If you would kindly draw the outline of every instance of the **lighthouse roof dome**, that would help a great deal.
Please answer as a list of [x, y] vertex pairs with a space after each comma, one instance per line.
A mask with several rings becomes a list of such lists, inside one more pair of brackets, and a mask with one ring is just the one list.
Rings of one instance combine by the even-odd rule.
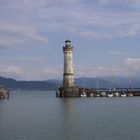
[[70, 40], [66, 40], [65, 43], [70, 42], [72, 42]]
[[70, 40], [66, 40], [65, 43], [65, 47], [71, 48], [72, 46], [71, 45], [71, 41]]

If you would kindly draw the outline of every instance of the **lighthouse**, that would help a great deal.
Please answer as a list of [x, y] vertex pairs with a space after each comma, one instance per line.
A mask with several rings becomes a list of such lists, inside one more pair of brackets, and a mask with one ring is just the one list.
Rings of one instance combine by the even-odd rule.
[[66, 88], [70, 87], [74, 87], [75, 86], [74, 82], [74, 78], [73, 65], [73, 47], [71, 46], [71, 42], [70, 40], [66, 40], [65, 42], [65, 46], [63, 47], [64, 59], [64, 66], [63, 81], [63, 87], [68, 87]]
[[71, 42], [70, 40], [66, 40], [65, 43], [65, 45], [63, 47], [64, 63], [63, 79], [63, 83], [62, 87], [59, 88], [59, 92], [60, 92], [59, 96], [62, 97], [77, 97], [81, 96], [79, 94], [79, 88], [77, 87], [76, 86], [74, 82], [74, 77], [73, 62], [73, 46], [72, 48]]

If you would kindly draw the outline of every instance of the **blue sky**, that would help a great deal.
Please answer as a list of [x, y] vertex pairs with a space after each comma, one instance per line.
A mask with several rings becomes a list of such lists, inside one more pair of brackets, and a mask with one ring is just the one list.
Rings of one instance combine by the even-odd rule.
[[62, 48], [66, 39], [70, 39], [74, 48], [74, 67], [75, 77], [82, 77], [111, 76], [136, 77], [140, 76], [140, 0], [0, 0], [0, 76], [9, 77], [19, 80], [44, 80], [56, 78], [61, 79], [63, 75], [63, 53]]

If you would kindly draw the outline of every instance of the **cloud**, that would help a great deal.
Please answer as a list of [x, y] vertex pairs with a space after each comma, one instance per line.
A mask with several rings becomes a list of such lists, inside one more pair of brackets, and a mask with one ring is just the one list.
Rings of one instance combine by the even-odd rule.
[[47, 60], [43, 57], [39, 57], [32, 56], [28, 57], [23, 57], [19, 58], [23, 61], [32, 62], [37, 62], [44, 61], [45, 59], [45, 61]]
[[75, 77], [89, 77], [106, 76], [116, 76], [127, 77], [131, 77], [140, 76], [139, 74], [140, 66], [140, 59], [138, 58], [134, 59], [130, 58], [126, 59], [125, 60], [125, 61], [119, 64], [112, 64], [111, 66], [107, 65], [97, 65], [93, 67], [85, 66], [76, 66], [75, 69]]
[[5, 76], [3, 77], [7, 77], [19, 79], [23, 79], [25, 77], [24, 74], [24, 70], [20, 67], [16, 65], [0, 65], [0, 75]]
[[[28, 66], [26, 62], [41, 62], [45, 60], [44, 54], [51, 58], [49, 55], [55, 56], [55, 48], [53, 48], [56, 42], [62, 38], [67, 34], [77, 39], [84, 39], [82, 40], [85, 44], [89, 44], [85, 41], [89, 39], [93, 40], [97, 39], [99, 41], [105, 39], [116, 39], [120, 38], [125, 42], [122, 38], [136, 37], [140, 37], [140, 1], [138, 0], [82, 0], [17, 0], [0, 0], [0, 49], [15, 48], [14, 52], [8, 52], [9, 54], [8, 58], [4, 58], [4, 56], [1, 56], [2, 60], [5, 59], [4, 63], [8, 62], [11, 58], [16, 61], [13, 66], [17, 69], [14, 70], [11, 65], [6, 66], [7, 72], [2, 72], [6, 75], [11, 72], [13, 77], [15, 72], [15, 77], [22, 79], [42, 79], [50, 77], [62, 77], [63, 69], [58, 66], [50, 67], [44, 64], [44, 68], [38, 68], [38, 66]], [[76, 68], [75, 71], [76, 75], [85, 75], [89, 76], [106, 75], [128, 75], [139, 71], [139, 65], [138, 58], [128, 58], [119, 65], [115, 66], [110, 66], [106, 65], [102, 66], [97, 65], [95, 69], [87, 66]], [[33, 48], [36, 46], [47, 46], [49, 45], [51, 49], [43, 53], [44, 49], [29, 50], [28, 52], [24, 52], [29, 48]], [[109, 54], [116, 55], [128, 55], [129, 52], [113, 51]], [[22, 55], [23, 57], [19, 60], [23, 62], [19, 66], [19, 61], [14, 59], [21, 57], [21, 51], [16, 52], [17, 48], [22, 48]], [[24, 56], [24, 55], [28, 53], [28, 57]], [[138, 68], [136, 69], [134, 68], [134, 64]], [[16, 57], [11, 55], [15, 54], [16, 53]], [[49, 38], [52, 42], [48, 42]], [[120, 41], [119, 39], [118, 46], [119, 46]], [[103, 46], [107, 46], [104, 43]], [[49, 52], [53, 52], [52, 54]]]
[[135, 36], [140, 35], [140, 23], [138, 24], [131, 25], [125, 35], [128, 36]]
[[[6, 8], [10, 8], [9, 9], [10, 14], [17, 17], [15, 21], [26, 23], [30, 22], [30, 23], [38, 28], [38, 32], [42, 32], [46, 31], [53, 32], [68, 32], [88, 38], [93, 39], [102, 39], [115, 38], [129, 36], [139, 35], [139, 25], [140, 21], [139, 16], [140, 16], [140, 12], [137, 6], [140, 6], [140, 2], [137, 0], [123, 0], [125, 1], [119, 0], [116, 1], [112, 0], [96, 0], [91, 1], [77, 0], [65, 1], [67, 0], [40, 0], [39, 2], [36, 0], [22, 0], [24, 1], [14, 0], [10, 1], [6, 0], [2, 5]], [[47, 39], [39, 33], [25, 31], [28, 33], [24, 36], [34, 39], [35, 40], [45, 42], [47, 43]], [[24, 30], [24, 26], [23, 29], [17, 27], [16, 30]], [[8, 16], [5, 17], [11, 21], [11, 18]], [[33, 29], [30, 25], [27, 29]]]
[[126, 61], [126, 64], [130, 65], [136, 68], [140, 68], [140, 58], [126, 58], [125, 63]]
[[116, 67], [102, 66], [96, 66], [96, 68], [82, 66], [78, 66], [78, 68], [77, 66], [75, 70], [76, 76], [76, 77], [80, 77], [85, 76], [89, 77], [104, 76], [112, 76], [112, 75], [114, 76], [122, 74], [122, 73], [121, 69], [120, 69]]
[[0, 48], [9, 48], [25, 46], [30, 43], [33, 44], [35, 43], [40, 44], [38, 43], [43, 44], [45, 44], [45, 46], [48, 42], [48, 40], [46, 36], [41, 35], [41, 33], [39, 33], [38, 29], [33, 27], [29, 25], [23, 25], [19, 23], [4, 22], [0, 22]]
[[[41, 67], [36, 67], [32, 65], [33, 66], [27, 65], [29, 64], [23, 65], [14, 64], [12, 65], [0, 65], [0, 75], [4, 77], [11, 78], [13, 78], [17, 80], [45, 80], [54, 78], [57, 79], [62, 79], [63, 73], [63, 68], [62, 66], [46, 67], [47, 66]], [[32, 62], [40, 61], [39, 58], [30, 58], [29, 62], [33, 61]]]
[[83, 35], [81, 36], [91, 39], [107, 39], [112, 37], [113, 36], [102, 32], [98, 32], [97, 30], [97, 32], [87, 31], [83, 31], [79, 33], [81, 34], [79, 35]]
[[126, 52], [122, 51], [110, 51], [109, 53], [113, 55], [129, 55], [131, 53], [126, 51], [124, 51]]
[[119, 8], [123, 7], [124, 9], [124, 7], [128, 8], [132, 7], [130, 8], [136, 7], [137, 4], [140, 4], [139, 0], [122, 0], [124, 1], [120, 0], [116, 0], [118, 1], [112, 0], [98, 0], [98, 3], [105, 6], [112, 6], [114, 9], [114, 7]]
[[56, 66], [54, 67], [46, 68], [45, 73], [48, 79], [49, 78], [53, 78], [51, 77], [58, 79], [62, 79], [63, 75], [63, 66]]
[[132, 64], [137, 63], [135, 64], [140, 64], [140, 58], [126, 58], [126, 62], [129, 64]]
[[[74, 69], [74, 78], [81, 77], [88, 77], [107, 76], [112, 76], [131, 77], [135, 77], [136, 75], [138, 76], [140, 68], [140, 58], [127, 58], [124, 63], [117, 65], [107, 66], [109, 65], [99, 65], [95, 67], [83, 66], [75, 66]], [[5, 77], [9, 77], [13, 78], [17, 80], [45, 80], [54, 78], [55, 79], [62, 79], [63, 77], [63, 66], [45, 67], [47, 66], [41, 67], [32, 67], [28, 66], [28, 67], [24, 65], [25, 66], [11, 65], [2, 65], [4, 66], [0, 66], [0, 75], [4, 76]]]

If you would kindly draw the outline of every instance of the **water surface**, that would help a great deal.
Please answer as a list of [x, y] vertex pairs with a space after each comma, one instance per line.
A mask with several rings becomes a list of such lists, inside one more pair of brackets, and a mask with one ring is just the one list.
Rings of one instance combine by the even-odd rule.
[[49, 91], [13, 91], [9, 100], [0, 100], [0, 140], [140, 140], [140, 97], [115, 97], [109, 98], [105, 97], [77, 98], [55, 98], [55, 92]]

